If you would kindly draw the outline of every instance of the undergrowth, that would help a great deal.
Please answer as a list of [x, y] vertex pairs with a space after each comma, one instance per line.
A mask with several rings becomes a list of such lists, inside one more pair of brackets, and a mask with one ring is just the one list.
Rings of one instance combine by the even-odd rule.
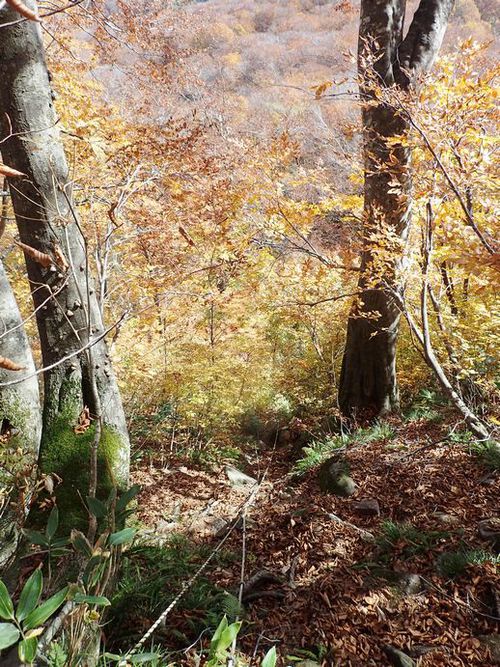
[[500, 445], [493, 441], [488, 441], [484, 442], [477, 442], [472, 444], [471, 447], [472, 452], [477, 455], [482, 464], [487, 468], [493, 471], [500, 471]]
[[469, 566], [478, 566], [487, 563], [491, 563], [496, 566], [500, 566], [500, 555], [496, 556], [489, 552], [484, 550], [476, 550], [465, 549], [458, 551], [452, 551], [441, 553], [437, 560], [437, 568], [440, 574], [447, 578], [453, 578], [464, 574]]
[[307, 473], [317, 468], [326, 460], [333, 455], [353, 444], [367, 444], [378, 441], [392, 440], [395, 435], [395, 430], [389, 423], [381, 421], [376, 423], [369, 427], [365, 428], [360, 428], [352, 432], [339, 435], [331, 435], [324, 438], [315, 440], [307, 446], [302, 448], [303, 456], [297, 460], [292, 470], [292, 476], [298, 477]]
[[398, 523], [390, 521], [384, 521], [381, 526], [381, 533], [377, 538], [376, 542], [381, 552], [386, 554], [397, 549], [401, 549], [408, 556], [424, 552], [432, 548], [435, 544], [449, 536], [449, 533], [445, 531], [422, 531], [410, 523]]
[[[107, 631], [108, 641], [113, 650], [129, 648], [156, 619], [176, 596], [182, 586], [194, 573], [209, 553], [209, 547], [191, 544], [184, 536], [173, 535], [166, 544], [160, 546], [136, 545], [123, 554], [120, 573], [108, 620]], [[170, 646], [184, 646], [206, 628], [215, 628], [221, 616], [225, 614], [231, 617], [239, 612], [235, 600], [227, 592], [211, 583], [206, 577], [200, 576], [184, 594], [175, 608], [175, 622], [170, 621], [164, 629], [155, 635], [158, 640]], [[214, 562], [220, 564], [233, 560], [230, 553], [219, 552]]]

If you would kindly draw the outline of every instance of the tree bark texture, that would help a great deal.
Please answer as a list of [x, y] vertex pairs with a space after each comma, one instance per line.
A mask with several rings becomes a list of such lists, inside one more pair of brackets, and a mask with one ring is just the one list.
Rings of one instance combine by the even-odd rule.
[[[15, 553], [27, 509], [34, 476], [33, 472], [37, 463], [42, 426], [40, 398], [34, 363], [21, 315], [2, 263], [0, 261], [0, 355], [20, 366], [22, 370], [15, 370], [0, 369], [0, 571], [6, 567]], [[13, 385], [1, 386], [15, 379], [21, 379], [19, 383]]]
[[[56, 365], [44, 373], [44, 400], [41, 466], [45, 471], [58, 473], [67, 484], [87, 493], [92, 428], [85, 433], [75, 435], [74, 430], [84, 405], [89, 408], [91, 416], [98, 411], [93, 386], [97, 385], [103, 424], [100, 452], [101, 477], [122, 488], [128, 484], [129, 444], [126, 422], [119, 392], [104, 338], [102, 321], [89, 271], [87, 248], [74, 210], [66, 160], [58, 126], [45, 58], [40, 26], [30, 20], [3, 27], [20, 16], [7, 5], [0, 9], [0, 93], [1, 153], [5, 163], [23, 173], [24, 177], [10, 179], [10, 187], [20, 238], [23, 243], [49, 256], [53, 261], [37, 261], [29, 251], [24, 253], [35, 308], [44, 366]], [[93, 341], [97, 341], [85, 352], [78, 352]], [[61, 362], [68, 354], [73, 357]]]
[[358, 70], [361, 82], [364, 167], [364, 224], [360, 279], [358, 284], [360, 295], [351, 312], [339, 383], [339, 404], [343, 414], [351, 417], [356, 414], [369, 417], [381, 415], [398, 409], [399, 405], [396, 371], [396, 349], [400, 317], [400, 310], [393, 291], [403, 289], [399, 276], [405, 254], [411, 219], [411, 155], [404, 142], [398, 143], [396, 139], [410, 131], [407, 122], [391, 105], [383, 103], [375, 104], [374, 86], [385, 88], [397, 86], [409, 91], [417, 73], [427, 71], [432, 65], [441, 45], [454, 0], [422, 0], [404, 37], [405, 0], [362, 0], [360, 20], [358, 52]]

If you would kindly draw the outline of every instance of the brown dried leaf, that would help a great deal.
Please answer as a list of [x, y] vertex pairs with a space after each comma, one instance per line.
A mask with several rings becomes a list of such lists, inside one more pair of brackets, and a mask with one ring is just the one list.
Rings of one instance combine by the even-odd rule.
[[190, 246], [194, 246], [195, 244], [193, 240], [191, 238], [186, 230], [181, 226], [179, 226], [179, 232], [181, 235], [186, 241]]
[[19, 241], [14, 242], [23, 250], [25, 254], [36, 262], [43, 266], [47, 268], [51, 266], [54, 262], [51, 256], [36, 249], [30, 246]]
[[2, 174], [7, 177], [18, 177], [25, 176], [25, 174], [17, 170], [2, 163], [0, 163], [0, 174]]
[[78, 424], [74, 428], [74, 432], [77, 434], [81, 434], [86, 432], [91, 424], [89, 407], [85, 406], [81, 412], [78, 419]]
[[69, 264], [59, 245], [60, 244], [54, 244], [54, 255], [57, 266], [62, 270], [66, 272], [69, 268]]

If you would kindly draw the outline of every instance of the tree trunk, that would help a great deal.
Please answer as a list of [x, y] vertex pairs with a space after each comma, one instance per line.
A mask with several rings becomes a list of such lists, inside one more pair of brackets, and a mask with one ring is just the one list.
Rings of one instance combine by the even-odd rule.
[[399, 408], [396, 372], [396, 350], [400, 313], [394, 291], [402, 291], [400, 272], [404, 260], [411, 218], [411, 170], [409, 149], [394, 139], [405, 135], [409, 129], [406, 121], [389, 103], [374, 104], [374, 87], [387, 88], [398, 85], [408, 91], [415, 74], [430, 68], [439, 50], [454, 0], [421, 0], [405, 38], [403, 34], [405, 0], [362, 0], [361, 7], [358, 54], [358, 69], [361, 81], [364, 166], [364, 245], [359, 283], [360, 296], [354, 305], [348, 323], [347, 336], [339, 383], [339, 404], [343, 414], [351, 417], [356, 414], [372, 418]]
[[89, 408], [91, 416], [98, 411], [94, 397], [93, 386], [97, 385], [102, 409], [103, 430], [99, 450], [99, 475], [101, 486], [127, 487], [129, 465], [129, 441], [122, 403], [103, 336], [103, 326], [89, 270], [86, 243], [73, 207], [66, 159], [57, 124], [39, 24], [28, 21], [1, 27], [19, 18], [18, 14], [7, 5], [0, 9], [0, 74], [2, 78], [0, 109], [3, 139], [0, 148], [5, 163], [26, 175], [9, 181], [21, 242], [50, 257], [52, 261], [34, 256], [30, 250], [25, 251], [26, 264], [35, 306], [44, 367], [49, 367], [44, 374], [44, 402], [41, 465], [43, 470], [58, 473], [64, 480], [60, 494], [70, 503], [79, 503], [77, 490], [87, 496], [90, 477], [89, 465], [94, 427], [78, 435], [73, 430], [85, 405]]
[[[42, 427], [41, 410], [37, 378], [34, 374], [35, 366], [21, 316], [2, 263], [0, 261], [0, 355], [16, 363], [22, 370], [12, 370], [0, 369], [0, 572], [6, 567], [15, 553], [28, 505], [34, 469], [37, 462]], [[13, 380], [21, 380], [16, 384], [1, 386]]]

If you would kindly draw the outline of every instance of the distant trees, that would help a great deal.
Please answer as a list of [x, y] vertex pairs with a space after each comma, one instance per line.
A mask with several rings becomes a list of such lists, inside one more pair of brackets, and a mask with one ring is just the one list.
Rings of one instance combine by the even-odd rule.
[[[4, 162], [24, 175], [10, 180], [10, 190], [35, 307], [44, 367], [44, 401], [41, 464], [46, 470], [56, 472], [66, 480], [87, 480], [94, 475], [99, 461], [100, 468], [113, 484], [123, 488], [128, 484], [129, 444], [126, 423], [119, 392], [104, 339], [104, 330], [90, 273], [86, 242], [74, 208], [67, 164], [57, 122], [39, 25], [30, 21], [18, 21], [20, 15], [7, 5], [0, 9], [0, 73], [2, 80], [0, 107], [2, 141], [0, 147]], [[85, 407], [95, 419], [85, 438], [74, 432]], [[89, 474], [91, 448], [96, 446], [93, 472]]]
[[410, 151], [404, 139], [409, 130], [408, 121], [389, 103], [377, 102], [376, 89], [397, 87], [409, 92], [417, 81], [418, 74], [429, 70], [440, 49], [454, 0], [422, 0], [404, 37], [403, 30], [406, 3], [402, 0], [362, 0], [359, 30], [358, 65], [362, 103], [364, 167], [364, 245], [359, 283], [360, 294], [349, 317], [347, 336], [342, 364], [339, 389], [339, 405], [346, 416], [362, 410], [372, 416], [397, 410], [399, 400], [396, 376], [396, 345], [401, 313], [395, 293], [404, 289], [400, 277], [401, 264], [405, 256], [412, 207]]

